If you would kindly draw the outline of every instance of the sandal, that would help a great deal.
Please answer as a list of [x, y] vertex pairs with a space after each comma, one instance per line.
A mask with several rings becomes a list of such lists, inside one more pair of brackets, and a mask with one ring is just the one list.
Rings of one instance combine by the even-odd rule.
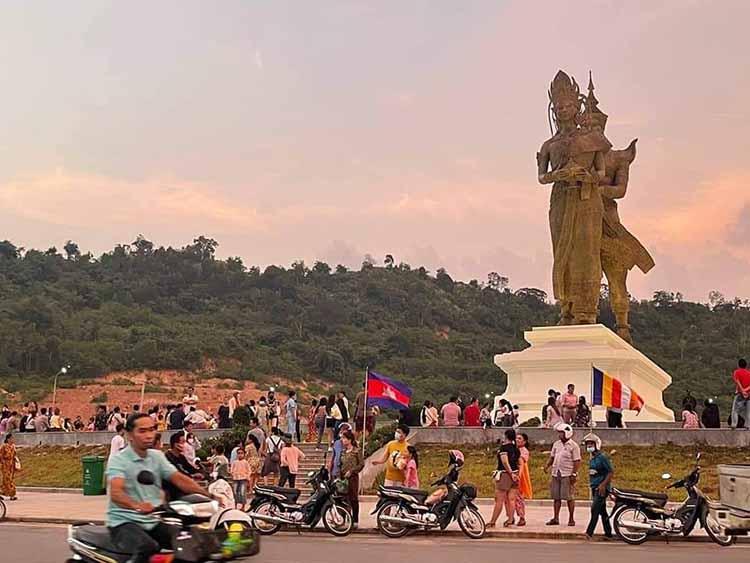
[[526, 526], [526, 522], [525, 519], [521, 518], [517, 524], [518, 527], [522, 527]]
[[493, 528], [497, 525], [494, 522], [490, 522], [486, 524], [486, 528]]
[[504, 528], [508, 528], [512, 526], [513, 526], [514, 522], [510, 520], [503, 522], [503, 526]]
[[573, 520], [569, 520], [568, 524], [568, 527], [574, 527], [576, 526], [576, 522]]
[[546, 525], [549, 526], [559, 526], [559, 520], [553, 518], [550, 521], [546, 522]]

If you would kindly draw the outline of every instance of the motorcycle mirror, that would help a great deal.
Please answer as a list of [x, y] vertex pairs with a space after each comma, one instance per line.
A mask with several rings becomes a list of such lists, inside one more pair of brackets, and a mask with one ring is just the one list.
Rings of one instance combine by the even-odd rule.
[[307, 476], [311, 478], [315, 475], [315, 472], [313, 471], [309, 471], [311, 472], [308, 472]]
[[146, 470], [144, 470], [138, 473], [137, 478], [138, 483], [145, 485], [155, 485], [155, 478], [153, 472]]
[[668, 480], [672, 478], [672, 475], [669, 473], [665, 473], [660, 477], [664, 480]]

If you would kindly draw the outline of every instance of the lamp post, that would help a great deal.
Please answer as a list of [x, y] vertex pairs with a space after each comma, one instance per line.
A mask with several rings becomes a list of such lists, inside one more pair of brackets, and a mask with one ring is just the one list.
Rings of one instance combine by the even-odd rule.
[[71, 366], [67, 365], [61, 368], [56, 374], [54, 379], [53, 392], [52, 406], [55, 407], [56, 405], [56, 394], [58, 378], [61, 375], [65, 375], [70, 367]]

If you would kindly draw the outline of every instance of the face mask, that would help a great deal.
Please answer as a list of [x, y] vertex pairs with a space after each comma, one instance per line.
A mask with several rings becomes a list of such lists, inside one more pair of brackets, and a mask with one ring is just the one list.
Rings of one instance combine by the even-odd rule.
[[402, 438], [402, 434], [400, 432], [396, 432], [394, 435], [395, 439], [400, 441]]
[[596, 450], [595, 446], [587, 446], [586, 450], [590, 453], [594, 453]]
[[194, 444], [194, 440], [192, 439], [188, 440], [187, 441], [188, 444], [192, 445]]

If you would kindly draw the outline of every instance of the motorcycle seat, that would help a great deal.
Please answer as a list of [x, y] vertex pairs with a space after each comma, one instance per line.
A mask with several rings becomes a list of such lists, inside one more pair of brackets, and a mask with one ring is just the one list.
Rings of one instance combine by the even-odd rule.
[[281, 487], [269, 485], [256, 485], [256, 491], [262, 493], [264, 490], [268, 493], [272, 493], [279, 494], [283, 495], [292, 501], [294, 501], [300, 496], [301, 492], [299, 489]]
[[655, 493], [646, 491], [614, 488], [613, 491], [616, 496], [635, 497], [639, 497], [647, 499], [661, 502], [662, 501], [666, 503], [668, 499], [668, 495], [664, 493]]
[[400, 486], [383, 486], [382, 490], [386, 492], [391, 491], [399, 493], [406, 494], [413, 496], [418, 500], [423, 503], [429, 494], [429, 492], [424, 490], [408, 488]]
[[80, 541], [110, 553], [126, 555], [132, 555], [129, 551], [123, 549], [116, 546], [112, 541], [108, 527], [93, 525], [78, 526], [74, 530], [74, 537]]

